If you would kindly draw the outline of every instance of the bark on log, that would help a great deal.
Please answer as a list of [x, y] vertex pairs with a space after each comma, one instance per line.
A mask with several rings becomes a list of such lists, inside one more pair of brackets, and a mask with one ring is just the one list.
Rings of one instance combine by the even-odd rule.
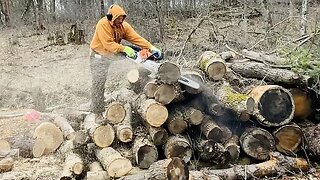
[[189, 171], [189, 180], [222, 180], [219, 176], [212, 174], [210, 174], [210, 175], [204, 172], [198, 171]]
[[[42, 122], [35, 130], [33, 136], [36, 140], [34, 145], [33, 147], [33, 151], [36, 151], [37, 153], [33, 155], [39, 156], [39, 157], [44, 154], [48, 154], [55, 151], [62, 143], [63, 141], [63, 134], [57, 126], [52, 123], [48, 122]], [[41, 153], [42, 151], [42, 155]]]
[[254, 99], [255, 103], [254, 114], [256, 118], [262, 125], [269, 126], [280, 126], [289, 123], [293, 118], [295, 107], [293, 99], [291, 93], [287, 90], [280, 86], [274, 85], [266, 85], [264, 86], [258, 86], [252, 89], [249, 95]]
[[195, 81], [196, 82], [200, 84], [200, 88], [199, 89], [195, 89], [188, 86], [182, 85], [183, 89], [187, 92], [191, 94], [198, 94], [202, 92], [205, 85], [204, 77], [201, 72], [193, 69], [191, 70], [184, 70], [181, 72], [181, 76], [182, 74], [183, 76]]
[[8, 157], [10, 158], [7, 158], [0, 160], [0, 173], [2, 173], [7, 172], [12, 170], [14, 166], [14, 162], [12, 158]]
[[155, 92], [154, 97], [156, 101], [164, 105], [166, 105], [172, 102], [177, 96], [177, 94], [175, 86], [172, 84], [162, 84], [158, 86]]
[[249, 128], [241, 135], [240, 140], [240, 144], [244, 152], [250, 156], [256, 159], [261, 160], [266, 160], [269, 156], [270, 152], [272, 152], [275, 148], [275, 141], [273, 136], [267, 131], [263, 129], [259, 128]]
[[140, 93], [143, 88], [150, 79], [149, 75], [152, 73], [146, 69], [142, 68], [136, 68], [138, 69], [133, 69], [128, 72], [127, 75], [127, 79], [130, 84], [130, 89], [131, 89], [136, 93]]
[[75, 137], [75, 132], [71, 125], [69, 123], [67, 119], [63, 117], [59, 116], [55, 118], [53, 122], [60, 128], [63, 133], [64, 137], [68, 140], [76, 138]]
[[276, 147], [278, 151], [286, 154], [291, 155], [295, 154], [301, 147], [301, 146], [303, 143], [303, 133], [300, 127], [295, 124], [290, 124], [279, 127], [274, 133], [273, 132], [276, 142]]
[[200, 125], [202, 123], [204, 116], [204, 114], [199, 110], [190, 106], [184, 106], [186, 107], [181, 107], [180, 109], [183, 115], [184, 115], [184, 119], [189, 123], [192, 125]]
[[230, 68], [237, 73], [245, 77], [252, 78], [263, 79], [266, 81], [273, 82], [278, 84], [295, 85], [308, 86], [312, 83], [312, 79], [308, 76], [303, 75], [303, 76], [299, 75], [292, 71], [286, 69], [272, 68], [262, 63], [252, 62], [243, 62], [239, 63], [235, 63], [231, 64]]
[[126, 112], [123, 103], [117, 102], [111, 102], [107, 107], [105, 113], [106, 120], [107, 120], [112, 124], [117, 124], [123, 121], [123, 120], [126, 115]]
[[154, 163], [158, 158], [158, 153], [157, 149], [153, 143], [147, 138], [149, 137], [137, 136], [135, 139], [133, 147], [133, 153], [135, 161], [140, 169], [148, 169], [152, 163]]
[[167, 120], [168, 116], [168, 111], [166, 107], [153, 99], [146, 99], [148, 100], [143, 100], [143, 101], [138, 111], [141, 116], [146, 122], [152, 126], [157, 127], [159, 127]]
[[111, 147], [107, 147], [105, 148], [96, 150], [96, 156], [99, 160], [103, 167], [108, 173], [109, 176], [117, 178], [125, 175], [132, 169], [132, 165], [130, 161], [130, 160], [127, 159], [122, 157], [121, 154], [112, 148]]
[[87, 180], [109, 180], [111, 179], [107, 172], [102, 168], [99, 162], [95, 161], [96, 162], [91, 163], [89, 167], [90, 171], [87, 172], [87, 176], [86, 177]]
[[152, 142], [153, 140], [154, 145], [162, 145], [166, 143], [168, 138], [168, 133], [165, 128], [159, 127], [154, 127], [148, 124], [146, 126], [149, 132], [149, 134], [151, 138]]
[[75, 133], [75, 138], [73, 139], [73, 143], [75, 147], [79, 147], [88, 143], [90, 138], [86, 132], [85, 130], [80, 130], [76, 132]]
[[114, 127], [116, 131], [117, 137], [121, 142], [131, 142], [133, 138], [133, 131], [131, 123], [132, 119], [132, 111], [131, 104], [127, 103], [124, 106], [125, 112], [126, 116], [125, 114], [124, 120], [120, 123], [118, 124]]
[[295, 106], [294, 117], [296, 119], [304, 119], [308, 117], [312, 112], [312, 102], [311, 98], [306, 91], [300, 90], [302, 89], [294, 88], [296, 89], [291, 89], [290, 92], [292, 95]]
[[115, 133], [113, 128], [112, 126], [108, 124], [102, 125], [97, 124], [96, 121], [96, 115], [94, 114], [88, 114], [84, 121], [84, 127], [86, 131], [92, 139], [94, 143], [98, 146], [103, 148], [109, 146], [113, 143], [115, 137]]
[[238, 118], [242, 121], [248, 121], [250, 118], [250, 114], [253, 114], [254, 110], [254, 99], [249, 96], [248, 95], [237, 92], [227, 83], [223, 83], [218, 85], [213, 86], [213, 93], [217, 99], [220, 104], [225, 108], [231, 109], [232, 110], [237, 113]]
[[226, 72], [226, 65], [223, 59], [220, 58], [219, 55], [211, 51], [206, 51], [200, 56], [199, 60], [198, 65], [199, 63], [199, 68], [205, 72], [210, 79], [215, 80], [215, 81], [220, 80], [225, 76]]
[[155, 91], [157, 90], [158, 86], [158, 85], [155, 80], [150, 80], [150, 81], [145, 84], [147, 85], [145, 85], [143, 90], [145, 95], [146, 95], [147, 98], [154, 98], [155, 96]]
[[224, 114], [224, 110], [220, 104], [219, 103], [217, 99], [214, 95], [212, 91], [206, 88], [198, 95], [200, 96], [199, 98], [195, 98], [191, 103], [192, 106], [195, 107], [200, 107], [204, 106], [203, 110], [210, 115], [221, 116]]
[[157, 74], [157, 79], [160, 83], [169, 84], [173, 84], [177, 82], [181, 75], [180, 69], [177, 65], [170, 62], [163, 62], [165, 63], [161, 63], [159, 67], [156, 76]]
[[260, 163], [256, 164], [244, 165], [236, 165], [233, 167], [228, 169], [210, 170], [205, 170], [204, 173], [210, 175], [216, 175], [223, 179], [233, 180], [251, 178], [263, 178], [267, 176], [277, 175], [275, 174], [281, 175], [289, 171], [307, 171], [309, 168], [309, 164], [305, 159], [301, 158], [295, 158], [284, 156], [277, 152], [273, 152], [270, 156], [270, 160]]
[[237, 161], [239, 157], [240, 151], [239, 141], [239, 137], [236, 135], [234, 135], [224, 143], [224, 147], [229, 154], [230, 156], [230, 162], [233, 163]]
[[281, 58], [277, 56], [273, 55], [268, 55], [257, 52], [251, 51], [244, 49], [243, 49], [241, 53], [247, 58], [250, 59], [256, 60], [267, 63], [274, 64], [283, 64], [288, 63], [288, 60], [284, 59], [286, 58]]
[[175, 157], [174, 158], [170, 158], [158, 161], [152, 164], [149, 169], [148, 173], [150, 177], [148, 177], [148, 179], [153, 180], [165, 180], [170, 179], [175, 180], [184, 179], [188, 179], [189, 177], [189, 171], [187, 165], [182, 159]]
[[211, 117], [206, 115], [201, 125], [201, 130], [203, 134], [204, 134], [206, 138], [215, 141], [213, 142], [217, 142], [221, 141], [221, 140], [223, 136], [224, 135], [222, 130], [219, 125], [215, 122], [214, 121]]
[[190, 161], [192, 154], [192, 150], [190, 142], [187, 138], [181, 135], [177, 135], [169, 137], [167, 143], [165, 144], [164, 151], [166, 158], [178, 157], [185, 161], [186, 163]]
[[61, 177], [60, 176], [60, 180], [70, 180], [72, 179], [74, 175], [80, 175], [84, 169], [84, 165], [82, 160], [80, 156], [79, 155], [75, 153], [71, 151], [66, 154], [65, 162]]
[[185, 122], [185, 117], [183, 113], [184, 112], [179, 111], [178, 108], [174, 108], [170, 113], [166, 123], [168, 129], [170, 133], [175, 134], [180, 134], [184, 132], [188, 128], [188, 124], [186, 120]]
[[309, 153], [312, 157], [315, 157], [318, 161], [320, 158], [320, 144], [319, 146], [320, 138], [320, 124], [319, 124], [312, 126], [304, 128], [303, 127], [303, 132], [305, 135], [305, 142], [306, 148]]

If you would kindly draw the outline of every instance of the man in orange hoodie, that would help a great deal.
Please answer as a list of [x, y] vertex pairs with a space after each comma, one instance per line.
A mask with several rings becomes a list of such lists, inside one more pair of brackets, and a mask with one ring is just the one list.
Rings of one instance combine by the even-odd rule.
[[109, 66], [112, 61], [123, 59], [123, 55], [121, 58], [121, 54], [125, 53], [128, 57], [135, 58], [136, 54], [135, 50], [129, 46], [125, 46], [119, 43], [124, 39], [142, 49], [149, 49], [153, 55], [154, 54], [160, 57], [162, 52], [148, 41], [142, 37], [132, 28], [130, 24], [125, 21], [126, 15], [125, 11], [118, 5], [113, 4], [115, 5], [111, 5], [108, 11], [107, 16], [100, 19], [96, 26], [96, 29], [92, 40], [90, 46], [91, 50], [90, 57], [90, 65], [92, 76], [92, 97], [91, 110], [96, 114], [101, 115], [104, 110], [104, 99], [105, 83], [108, 70]]

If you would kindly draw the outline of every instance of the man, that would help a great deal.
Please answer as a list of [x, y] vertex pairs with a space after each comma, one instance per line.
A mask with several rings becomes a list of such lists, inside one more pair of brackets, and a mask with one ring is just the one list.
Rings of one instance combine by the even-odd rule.
[[90, 46], [91, 50], [90, 61], [90, 65], [92, 76], [92, 96], [91, 111], [98, 115], [101, 115], [105, 108], [104, 99], [105, 83], [108, 70], [109, 66], [112, 61], [119, 60], [124, 58], [121, 54], [125, 53], [128, 57], [135, 58], [137, 53], [131, 47], [120, 44], [121, 40], [124, 39], [142, 49], [149, 49], [152, 54], [157, 54], [157, 56], [161, 56], [161, 51], [146, 40], [137, 33], [135, 31], [130, 24], [125, 21], [126, 15], [125, 11], [118, 5], [113, 4], [115, 5], [111, 5], [108, 11], [107, 16], [100, 19], [96, 26], [96, 29], [92, 40]]

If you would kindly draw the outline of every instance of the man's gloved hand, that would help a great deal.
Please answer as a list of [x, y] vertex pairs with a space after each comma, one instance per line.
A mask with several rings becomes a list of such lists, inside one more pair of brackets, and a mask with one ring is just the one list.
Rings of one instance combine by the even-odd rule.
[[154, 46], [152, 46], [150, 50], [151, 50], [151, 53], [156, 57], [154, 58], [161, 59], [162, 59], [162, 54], [161, 50], [157, 48]]
[[125, 46], [124, 50], [122, 51], [125, 52], [128, 57], [135, 59], [137, 55], [136, 54], [134, 50], [130, 47], [129, 46]]

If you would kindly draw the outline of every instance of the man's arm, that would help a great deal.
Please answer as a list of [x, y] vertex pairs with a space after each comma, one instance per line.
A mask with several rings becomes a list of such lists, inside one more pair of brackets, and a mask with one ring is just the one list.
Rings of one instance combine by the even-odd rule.
[[99, 21], [99, 22], [96, 27], [96, 32], [99, 38], [99, 39], [103, 45], [104, 48], [109, 51], [114, 53], [123, 52], [123, 51], [125, 47], [122, 45], [118, 43], [117, 43], [113, 40], [112, 31], [110, 28], [109, 29], [105, 23], [104, 25], [105, 21]]
[[150, 49], [152, 48], [152, 44], [148, 41], [139, 35], [132, 27], [129, 23], [125, 22], [123, 22], [123, 25], [125, 29], [125, 35], [124, 39], [144, 49]]

